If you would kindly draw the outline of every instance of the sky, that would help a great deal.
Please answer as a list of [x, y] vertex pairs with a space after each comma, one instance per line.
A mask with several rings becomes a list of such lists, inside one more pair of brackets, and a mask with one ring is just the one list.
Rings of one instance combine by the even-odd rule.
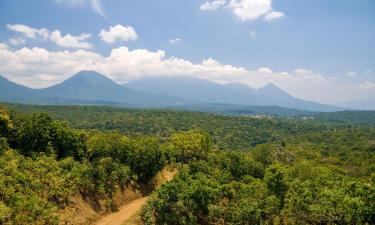
[[297, 98], [332, 104], [342, 104], [355, 101], [375, 101], [375, 1], [370, 0], [172, 0], [13, 0], [0, 0], [0, 74], [10, 80], [34, 88], [42, 88], [61, 82], [80, 70], [95, 70], [120, 83], [151, 76], [168, 75], [190, 75], [220, 83], [240, 82], [256, 89], [272, 82]]

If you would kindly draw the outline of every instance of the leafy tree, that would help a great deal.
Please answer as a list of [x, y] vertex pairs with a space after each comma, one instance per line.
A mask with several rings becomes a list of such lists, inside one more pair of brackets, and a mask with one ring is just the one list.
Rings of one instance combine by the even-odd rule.
[[159, 171], [163, 168], [165, 160], [164, 159], [163, 153], [160, 147], [158, 140], [154, 138], [150, 137], [142, 137], [134, 140], [133, 144], [133, 148], [130, 153], [129, 160], [129, 164], [131, 169], [138, 177], [140, 182], [146, 182], [156, 175], [158, 171]]
[[280, 165], [279, 164], [275, 164], [266, 169], [264, 179], [271, 194], [272, 194], [278, 197], [281, 203], [281, 207], [283, 207], [283, 204], [286, 192], [288, 188], [287, 182], [286, 179], [286, 172], [284, 168]]
[[206, 134], [200, 131], [190, 130], [192, 131], [180, 132], [175, 133], [171, 136], [171, 140], [173, 147], [178, 153], [180, 157], [180, 161], [185, 162], [185, 163], [193, 159], [202, 159], [206, 158], [209, 150], [211, 146], [211, 142], [210, 137]]
[[10, 131], [13, 127], [13, 124], [10, 118], [10, 116], [6, 109], [2, 106], [0, 104], [0, 136], [7, 137]]
[[85, 157], [92, 161], [98, 158], [103, 157], [111, 157], [116, 160], [122, 163], [129, 163], [131, 151], [134, 149], [134, 144], [130, 140], [130, 139], [123, 135], [119, 133], [98, 133], [93, 135], [89, 138], [87, 142], [88, 150]]
[[36, 153], [44, 152], [57, 154], [59, 158], [70, 156], [77, 158], [81, 158], [85, 148], [85, 135], [82, 133], [77, 133], [69, 129], [65, 123], [54, 121], [48, 114], [40, 113], [41, 114], [24, 115], [17, 118], [14, 125], [12, 137], [10, 140], [11, 146], [17, 149], [23, 154], [27, 156], [31, 156]]

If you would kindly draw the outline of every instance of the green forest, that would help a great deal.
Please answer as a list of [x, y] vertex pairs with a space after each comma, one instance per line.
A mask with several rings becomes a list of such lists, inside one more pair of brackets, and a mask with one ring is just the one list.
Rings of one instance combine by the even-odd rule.
[[[199, 225], [294, 224], [375, 224], [375, 112], [350, 112], [315, 115], [314, 119], [236, 116], [173, 110], [129, 109], [93, 106], [39, 106], [6, 104], [0, 107], [0, 224], [9, 225], [38, 224], [93, 224], [89, 221], [77, 223], [78, 212], [66, 215], [67, 209], [79, 203], [72, 198], [77, 195], [95, 211], [105, 214], [118, 210], [117, 193], [132, 188], [153, 193], [141, 211], [139, 223], [145, 225]], [[155, 189], [153, 183], [158, 173], [168, 166], [178, 171], [172, 180]]]

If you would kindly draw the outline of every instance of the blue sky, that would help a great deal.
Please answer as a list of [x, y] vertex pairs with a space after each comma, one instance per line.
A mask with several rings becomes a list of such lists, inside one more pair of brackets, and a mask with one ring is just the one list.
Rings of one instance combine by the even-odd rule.
[[221, 83], [240, 82], [256, 88], [272, 82], [297, 97], [327, 103], [375, 100], [375, 0], [233, 0], [157, 0], [36, 0], [32, 1], [2, 0], [0, 4], [0, 73], [10, 80], [33, 87], [44, 87], [61, 81], [82, 69], [94, 69], [119, 82], [155, 75], [191, 75]]

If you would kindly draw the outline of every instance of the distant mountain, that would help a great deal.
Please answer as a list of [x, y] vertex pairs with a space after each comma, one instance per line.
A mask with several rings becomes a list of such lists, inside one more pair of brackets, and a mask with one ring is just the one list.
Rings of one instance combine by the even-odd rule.
[[151, 96], [129, 89], [118, 84], [103, 75], [93, 71], [81, 71], [63, 82], [59, 84], [43, 89], [39, 90], [46, 99], [51, 102], [55, 101], [68, 100], [102, 101], [111, 102], [134, 104], [145, 103]]
[[198, 78], [186, 76], [177, 77], [165, 76], [161, 76], [159, 77], [155, 77], [142, 79], [129, 82], [124, 86], [138, 91], [153, 94], [164, 94], [193, 100], [202, 103], [209, 103], [232, 104], [242, 105], [265, 106], [276, 106], [296, 109], [318, 111], [332, 111], [339, 110], [339, 107], [331, 106], [303, 100], [293, 97], [273, 84], [269, 84], [257, 90], [251, 88], [245, 85], [236, 83], [228, 84], [219, 84]]
[[152, 94], [160, 94], [185, 98], [186, 99], [190, 99], [202, 103], [223, 103], [240, 104], [245, 101], [251, 89], [242, 87], [237, 90], [237, 87], [242, 84], [222, 85], [216, 83], [190, 76], [161, 76], [159, 77], [153, 77], [132, 81], [123, 86], [142, 92]]
[[30, 102], [31, 100], [35, 101], [37, 98], [36, 94], [33, 89], [20, 85], [10, 81], [4, 77], [0, 76], [0, 101], [19, 102]]
[[93, 71], [81, 71], [63, 82], [59, 84], [43, 89], [32, 89], [14, 83], [4, 78], [0, 79], [0, 87], [4, 86], [7, 88], [0, 92], [0, 101], [27, 103], [54, 104], [87, 104], [110, 105], [117, 105], [146, 107], [177, 106], [183, 104], [184, 99], [173, 97], [147, 94], [132, 90], [116, 83], [103, 75]]
[[271, 84], [256, 90], [240, 83], [220, 84], [197, 78], [188, 76], [181, 77], [165, 76], [155, 77], [132, 81], [124, 85], [120, 85], [103, 75], [93, 71], [81, 71], [63, 82], [47, 88], [39, 89], [32, 89], [12, 82], [0, 76], [0, 101], [7, 102], [25, 103], [34, 104], [79, 104], [110, 105], [147, 108], [178, 108], [183, 109], [230, 113], [233, 114], [261, 114], [262, 112], [273, 115], [279, 111], [282, 115], [287, 114], [294, 115], [302, 113], [291, 109], [319, 111], [333, 111], [338, 108], [330, 106], [298, 99], [291, 96], [276, 86]]

